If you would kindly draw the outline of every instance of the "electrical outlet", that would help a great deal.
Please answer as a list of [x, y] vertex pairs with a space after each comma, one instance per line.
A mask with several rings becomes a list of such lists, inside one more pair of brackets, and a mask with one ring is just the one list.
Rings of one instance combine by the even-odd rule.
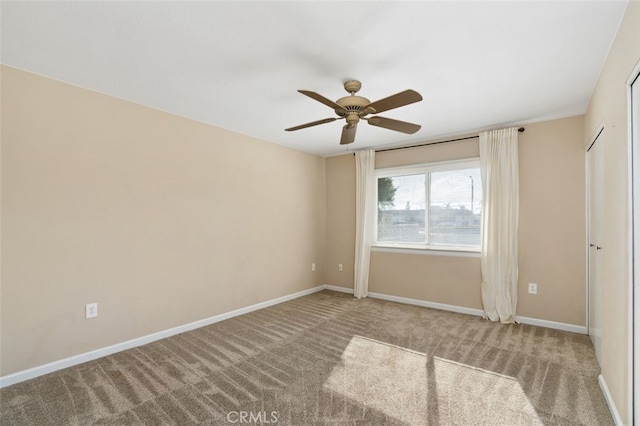
[[311, 271], [315, 271], [316, 269], [316, 265], [317, 264], [313, 263], [311, 265]]
[[98, 316], [98, 307], [97, 303], [89, 303], [91, 304], [86, 304], [86, 308], [85, 313], [86, 319], [94, 318]]
[[537, 294], [537, 284], [535, 283], [529, 283], [529, 294]]
[[341, 271], [343, 271], [343, 264], [339, 264], [338, 266], [338, 270]]

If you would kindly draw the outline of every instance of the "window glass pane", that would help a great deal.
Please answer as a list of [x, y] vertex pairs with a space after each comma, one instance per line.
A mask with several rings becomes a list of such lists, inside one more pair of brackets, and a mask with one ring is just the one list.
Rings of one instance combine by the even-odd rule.
[[385, 241], [419, 243], [425, 243], [425, 174], [408, 175], [380, 178], [378, 180], [378, 241]]
[[482, 188], [479, 168], [469, 169], [439, 172], [431, 172], [430, 201], [429, 242], [433, 245], [480, 246], [480, 219], [482, 196]]

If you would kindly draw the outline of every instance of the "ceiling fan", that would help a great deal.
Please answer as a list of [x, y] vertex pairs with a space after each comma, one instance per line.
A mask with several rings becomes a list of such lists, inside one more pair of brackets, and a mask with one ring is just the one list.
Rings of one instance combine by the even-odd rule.
[[334, 102], [315, 92], [304, 90], [297, 91], [332, 108], [338, 117], [327, 118], [285, 129], [285, 131], [293, 131], [335, 121], [341, 118], [345, 118], [347, 124], [343, 127], [340, 144], [345, 145], [354, 142], [358, 122], [362, 119], [367, 121], [371, 125], [409, 134], [417, 132], [421, 127], [420, 125], [378, 116], [366, 117], [371, 114], [376, 114], [423, 100], [419, 93], [413, 90], [406, 90], [374, 102], [355, 94], [361, 89], [361, 83], [355, 79], [344, 82], [344, 88], [350, 95], [341, 98]]

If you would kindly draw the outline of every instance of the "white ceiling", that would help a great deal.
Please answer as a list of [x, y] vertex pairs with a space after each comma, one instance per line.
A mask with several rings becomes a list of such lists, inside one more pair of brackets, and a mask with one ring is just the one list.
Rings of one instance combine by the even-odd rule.
[[[445, 136], [584, 113], [627, 2], [626, 1], [501, 1], [497, 2], [307, 1], [125, 2], [3, 2], [1, 6], [1, 63], [303, 151], [326, 156], [363, 148], [411, 144]], [[412, 136], [360, 123], [354, 145], [339, 146], [342, 120], [289, 133], [284, 128], [334, 116], [332, 109], [296, 92], [297, 88], [314, 91], [332, 100], [347, 95], [341, 84], [348, 79], [358, 79], [364, 84], [359, 94], [373, 101], [410, 88], [422, 93], [424, 101], [380, 114], [386, 117], [422, 124], [422, 129]]]

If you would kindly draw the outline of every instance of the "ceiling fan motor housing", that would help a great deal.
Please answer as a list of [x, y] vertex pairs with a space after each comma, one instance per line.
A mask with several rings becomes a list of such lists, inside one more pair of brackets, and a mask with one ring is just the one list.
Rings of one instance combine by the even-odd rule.
[[368, 99], [354, 94], [359, 91], [361, 87], [361, 82], [357, 80], [349, 80], [344, 83], [345, 90], [350, 93], [350, 96], [346, 96], [337, 100], [336, 103], [344, 108], [345, 110], [335, 109], [336, 114], [342, 117], [347, 117], [347, 121], [351, 126], [359, 121], [355, 118], [351, 118], [350, 122], [348, 117], [354, 113], [361, 117], [372, 112], [369, 111], [364, 112], [364, 108], [372, 102]]
[[335, 111], [339, 116], [343, 117], [351, 112], [354, 112], [362, 116], [361, 112], [363, 111], [365, 107], [371, 103], [368, 99], [360, 96], [354, 95], [350, 95], [337, 100], [336, 103], [344, 108], [344, 110], [340, 110], [336, 109]]

